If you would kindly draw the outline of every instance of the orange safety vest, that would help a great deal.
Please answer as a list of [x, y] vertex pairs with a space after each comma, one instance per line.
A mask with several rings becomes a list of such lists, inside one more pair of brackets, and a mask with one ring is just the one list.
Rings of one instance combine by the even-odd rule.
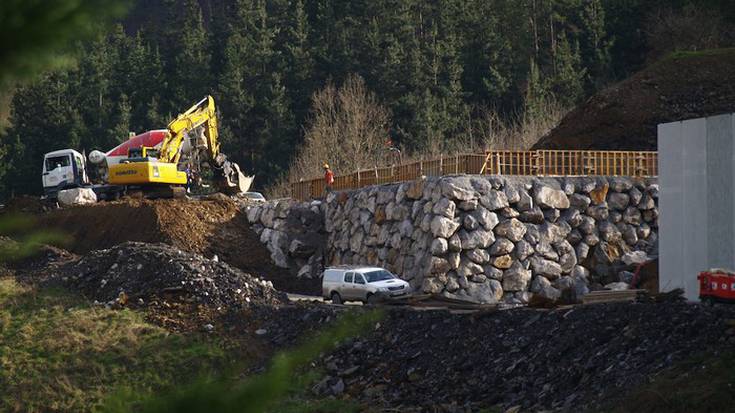
[[327, 169], [327, 170], [325, 173], [325, 181], [327, 185], [332, 185], [334, 182], [334, 176], [333, 172], [329, 169]]

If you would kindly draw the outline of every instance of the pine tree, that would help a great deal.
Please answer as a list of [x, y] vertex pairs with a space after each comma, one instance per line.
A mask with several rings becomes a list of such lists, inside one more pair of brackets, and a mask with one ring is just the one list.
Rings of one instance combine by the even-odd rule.
[[598, 88], [610, 80], [610, 70], [611, 58], [610, 51], [614, 40], [608, 38], [605, 25], [605, 12], [601, 0], [588, 0], [584, 2], [579, 13], [583, 31], [581, 35], [581, 44], [583, 64], [588, 70], [588, 79], [589, 89], [593, 90]]
[[108, 138], [107, 147], [113, 147], [120, 143], [125, 141], [131, 131], [130, 125], [131, 111], [131, 106], [126, 94], [121, 94], [113, 118], [113, 126], [107, 133]]
[[13, 127], [8, 132], [6, 143], [6, 155], [2, 162], [11, 165], [6, 176], [6, 190], [15, 193], [41, 193], [39, 166], [45, 152], [66, 148], [80, 148], [81, 119], [74, 108], [63, 103], [68, 101], [69, 85], [68, 75], [62, 72], [48, 75], [35, 84], [22, 88], [15, 94], [12, 104], [11, 120]]
[[288, 164], [296, 130], [282, 75], [283, 55], [274, 46], [277, 29], [271, 25], [265, 1], [261, 0], [242, 0], [237, 3], [237, 18], [226, 46], [224, 71], [218, 88], [223, 99], [222, 112], [227, 128], [223, 136], [223, 146], [247, 170], [257, 170], [266, 182], [273, 180], [283, 173]]
[[531, 118], [535, 118], [539, 116], [543, 105], [547, 98], [545, 89], [542, 83], [540, 72], [538, 66], [533, 58], [530, 59], [528, 78], [527, 76], [524, 104], [524, 113]]
[[187, 107], [207, 94], [211, 94], [214, 89], [211, 65], [210, 45], [207, 32], [204, 27], [202, 12], [197, 0], [183, 0], [182, 8], [175, 21], [175, 29], [172, 36], [174, 53], [167, 69], [171, 71], [171, 81], [169, 85], [173, 103], [179, 107]]
[[581, 67], [581, 60], [578, 42], [570, 44], [565, 33], [563, 31], [558, 38], [556, 50], [554, 57], [554, 75], [547, 79], [547, 87], [555, 97], [557, 101], [568, 107], [573, 107], [584, 94], [584, 83], [587, 71]]

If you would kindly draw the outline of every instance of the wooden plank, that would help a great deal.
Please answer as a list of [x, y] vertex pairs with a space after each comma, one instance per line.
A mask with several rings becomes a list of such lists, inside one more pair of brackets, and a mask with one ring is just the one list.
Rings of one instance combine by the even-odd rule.
[[613, 291], [609, 290], [595, 291], [586, 294], [582, 299], [583, 304], [624, 301], [632, 301], [636, 299], [639, 293], [645, 292], [646, 290], [635, 289], [637, 290], [627, 290]]

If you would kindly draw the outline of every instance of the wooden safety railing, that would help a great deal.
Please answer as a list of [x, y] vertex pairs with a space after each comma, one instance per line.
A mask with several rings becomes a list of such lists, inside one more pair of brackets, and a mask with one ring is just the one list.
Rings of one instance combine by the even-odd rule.
[[[508, 175], [535, 176], [618, 176], [653, 177], [658, 175], [657, 152], [653, 151], [584, 151], [562, 150], [540, 150], [536, 151], [489, 151], [483, 154], [462, 154], [451, 156], [443, 156], [437, 159], [417, 161], [388, 167], [359, 170], [351, 174], [336, 176], [333, 189], [338, 191], [354, 189], [377, 184], [385, 184], [413, 180], [423, 176], [436, 176], [461, 174]], [[322, 197], [325, 193], [325, 183], [323, 177], [291, 183], [292, 198], [303, 200]]]

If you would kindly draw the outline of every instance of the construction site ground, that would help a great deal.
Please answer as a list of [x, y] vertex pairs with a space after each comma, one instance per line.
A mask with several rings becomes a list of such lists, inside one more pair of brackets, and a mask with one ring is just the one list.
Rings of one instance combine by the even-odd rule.
[[[472, 412], [477, 411], [637, 411], [644, 405], [646, 411], [721, 411], [735, 402], [731, 387], [734, 383], [735, 306], [706, 307], [677, 300], [675, 296], [654, 298], [630, 295], [622, 301], [552, 308], [467, 308], [461, 303], [435, 302], [419, 296], [414, 303], [384, 306], [382, 319], [360, 336], [348, 340], [310, 365], [316, 377], [298, 397], [314, 400], [332, 400], [358, 406], [358, 411]], [[140, 314], [148, 322], [177, 336], [216, 338], [226, 353], [246, 359], [238, 377], [263, 370], [277, 351], [292, 349], [348, 312], [368, 312], [372, 306], [336, 306], [313, 298], [318, 290], [319, 280], [304, 281], [273, 265], [234, 201], [223, 198], [198, 200], [134, 200], [34, 213], [40, 228], [54, 228], [69, 235], [63, 248], [47, 246], [34, 256], [8, 265], [1, 280], [13, 279], [37, 296], [60, 288], [91, 306], [117, 314]], [[0, 385], [9, 386], [17, 399], [0, 399], [0, 410], [17, 411], [8, 400], [33, 400], [32, 386], [10, 384], [0, 373]], [[92, 384], [77, 381], [55, 391], [59, 398], [65, 390], [87, 391]], [[58, 314], [78, 314], [79, 301]], [[72, 335], [83, 342], [89, 324]], [[0, 305], [10, 297], [5, 293], [0, 294]], [[290, 299], [278, 291], [292, 293]]]
[[57, 230], [66, 236], [66, 241], [58, 246], [76, 254], [84, 254], [92, 250], [109, 248], [127, 241], [136, 241], [150, 243], [162, 242], [189, 252], [198, 253], [210, 258], [214, 257], [246, 272], [258, 274], [271, 281], [278, 290], [297, 293], [314, 294], [319, 293], [319, 280], [299, 280], [287, 269], [277, 267], [273, 264], [268, 251], [259, 241], [257, 234], [251, 230], [246, 217], [235, 202], [225, 196], [212, 199], [162, 199], [158, 200], [130, 199], [54, 210], [36, 215], [40, 228]]

